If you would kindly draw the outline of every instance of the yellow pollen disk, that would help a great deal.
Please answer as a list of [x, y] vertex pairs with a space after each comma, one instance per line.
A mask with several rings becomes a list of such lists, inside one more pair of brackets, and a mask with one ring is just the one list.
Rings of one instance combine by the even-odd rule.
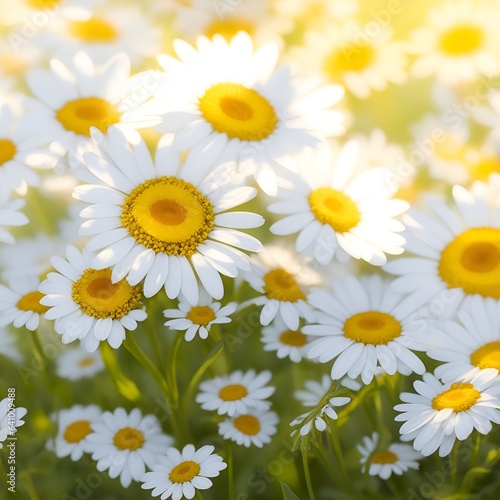
[[72, 36], [83, 42], [90, 43], [109, 43], [115, 41], [118, 35], [116, 28], [106, 20], [98, 17], [93, 17], [84, 21], [74, 21], [70, 22], [69, 31]]
[[470, 356], [470, 360], [473, 365], [481, 369], [492, 368], [496, 368], [500, 373], [500, 341], [493, 341], [495, 342], [490, 342], [482, 346], [473, 352]]
[[388, 343], [401, 335], [402, 329], [400, 322], [389, 314], [377, 311], [369, 311], [358, 313], [348, 318], [343, 325], [344, 337], [364, 344], [379, 345]]
[[172, 483], [181, 484], [190, 481], [194, 478], [199, 474], [201, 469], [198, 463], [189, 460], [180, 463], [171, 470], [169, 474], [169, 478]]
[[291, 330], [287, 330], [280, 334], [279, 339], [282, 344], [297, 347], [301, 347], [307, 344], [307, 337], [299, 330], [295, 331]]
[[217, 34], [222, 35], [229, 42], [239, 31], [243, 31], [251, 35], [255, 32], [254, 25], [243, 18], [232, 17], [230, 18], [214, 20], [208, 27], [205, 32], [205, 36], [211, 38]]
[[64, 440], [69, 443], [74, 444], [79, 442], [92, 432], [89, 421], [85, 420], [80, 420], [74, 422], [67, 427], [63, 435]]
[[328, 55], [324, 62], [323, 67], [324, 73], [329, 77], [334, 80], [342, 73], [351, 72], [361, 72], [371, 65], [375, 56], [375, 50], [369, 45], [354, 45], [348, 44], [336, 49]]
[[233, 422], [234, 427], [238, 430], [244, 434], [251, 436], [258, 434], [261, 428], [260, 422], [256, 417], [252, 415], [247, 414], [245, 415], [241, 415], [235, 418]]
[[469, 229], [458, 236], [447, 245], [442, 252], [438, 268], [439, 274], [443, 281], [451, 288], [461, 288], [468, 294], [479, 294], [485, 297], [492, 297], [500, 300], [500, 229], [484, 227]]
[[158, 253], [181, 256], [191, 256], [196, 252], [198, 245], [204, 242], [208, 237], [214, 225], [214, 218], [213, 207], [209, 200], [193, 185], [175, 177], [163, 177], [151, 179], [135, 188], [125, 200], [121, 217], [121, 221], [123, 225], [137, 242]]
[[388, 450], [385, 450], [380, 452], [376, 453], [372, 456], [371, 463], [378, 464], [391, 464], [397, 462], [398, 458], [398, 456], [394, 453]]
[[219, 397], [224, 401], [234, 401], [239, 400], [248, 395], [247, 389], [243, 385], [237, 384], [231, 384], [222, 388], [219, 392]]
[[120, 115], [115, 106], [107, 101], [97, 97], [85, 97], [68, 102], [56, 112], [56, 117], [66, 130], [85, 136], [90, 137], [90, 128], [95, 127], [106, 134], [108, 127], [120, 121]]
[[305, 294], [303, 293], [294, 277], [284, 269], [279, 268], [270, 271], [263, 277], [264, 283], [264, 290], [268, 298], [281, 301], [295, 302], [299, 300], [305, 300], [306, 298]]
[[480, 392], [470, 383], [453, 383], [449, 389], [434, 397], [432, 401], [432, 408], [438, 411], [445, 409], [450, 408], [456, 413], [468, 410], [473, 406], [474, 406], [481, 396]]
[[83, 358], [79, 361], [78, 366], [83, 367], [91, 366], [91, 365], [95, 364], [95, 362], [94, 358], [90, 357], [86, 357], [84, 358]]
[[37, 9], [41, 9], [50, 8], [60, 4], [63, 0], [26, 0], [27, 5], [30, 7]]
[[471, 174], [475, 180], [480, 180], [487, 181], [491, 173], [500, 173], [500, 158], [495, 156], [491, 157], [486, 157], [471, 166]]
[[132, 310], [142, 298], [142, 293], [139, 285], [133, 287], [124, 279], [116, 283], [112, 283], [111, 278], [112, 273], [110, 269], [97, 270], [92, 269], [88, 269], [84, 271], [79, 279], [72, 284], [72, 298], [86, 315], [99, 319], [109, 318], [116, 319], [122, 318]]
[[49, 307], [40, 304], [40, 301], [45, 295], [38, 291], [34, 291], [26, 294], [20, 298], [16, 305], [19, 310], [26, 311], [30, 311], [41, 314], [49, 310]]
[[481, 48], [484, 41], [484, 32], [482, 28], [476, 25], [470, 24], [461, 24], [451, 28], [442, 34], [439, 43], [439, 48], [445, 53], [452, 56], [460, 56], [465, 54], [469, 54]]
[[199, 101], [199, 108], [203, 116], [217, 132], [226, 133], [229, 138], [235, 138], [248, 141], [260, 141], [271, 135], [277, 127], [278, 118], [274, 109], [267, 99], [254, 90], [237, 83], [220, 83], [208, 88]]
[[16, 145], [12, 141], [8, 139], [0, 139], [0, 167], [13, 159], [17, 151]]
[[113, 438], [113, 442], [116, 447], [121, 450], [127, 450], [134, 451], [142, 447], [145, 441], [144, 435], [138, 430], [130, 427], [126, 427], [121, 429], [115, 434]]
[[317, 220], [324, 224], [329, 224], [336, 232], [343, 233], [348, 231], [357, 226], [361, 219], [361, 214], [356, 204], [350, 197], [339, 191], [326, 187], [313, 190], [309, 196], [309, 203], [313, 214]]
[[193, 306], [187, 315], [187, 318], [195, 324], [201, 325], [206, 327], [210, 322], [216, 319], [215, 313], [213, 311], [209, 306]]

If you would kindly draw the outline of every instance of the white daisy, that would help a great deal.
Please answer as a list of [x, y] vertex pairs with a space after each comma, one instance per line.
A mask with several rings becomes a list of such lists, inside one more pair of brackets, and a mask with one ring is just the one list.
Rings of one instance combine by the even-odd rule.
[[21, 226], [26, 225], [29, 221], [27, 217], [19, 211], [25, 206], [25, 200], [17, 198], [18, 199], [10, 199], [10, 197], [0, 189], [0, 243], [15, 244], [15, 239], [6, 228]]
[[179, 500], [184, 497], [190, 499], [194, 497], [196, 490], [205, 490], [210, 488], [213, 483], [209, 478], [217, 477], [221, 471], [228, 466], [219, 455], [213, 454], [214, 446], [206, 445], [197, 450], [192, 444], [187, 444], [180, 453], [176, 448], [170, 448], [157, 457], [157, 463], [151, 467], [152, 471], [144, 474], [141, 479], [143, 489], [152, 489], [151, 495], [155, 497], [161, 495], [162, 500], [169, 498], [173, 500]]
[[236, 371], [227, 376], [217, 377], [211, 380], [201, 383], [199, 387], [201, 392], [196, 397], [196, 402], [201, 404], [202, 409], [210, 411], [216, 410], [219, 415], [226, 414], [233, 417], [236, 413], [242, 414], [253, 408], [261, 410], [267, 410], [271, 404], [267, 399], [274, 393], [275, 387], [265, 385], [271, 380], [272, 373], [267, 370], [256, 374], [255, 370], [250, 370], [246, 372]]
[[11, 333], [8, 329], [4, 328], [0, 328], [0, 355], [10, 359], [17, 363], [21, 363], [23, 360], [23, 356], [17, 346], [17, 340], [16, 336]]
[[172, 330], [177, 330], [186, 331], [185, 336], [185, 341], [191, 341], [198, 334], [201, 339], [207, 339], [212, 324], [223, 324], [231, 322], [231, 318], [229, 316], [235, 312], [237, 306], [237, 302], [230, 302], [222, 308], [220, 302], [213, 302], [212, 298], [206, 294], [201, 294], [199, 301], [194, 306], [186, 301], [180, 301], [177, 309], [167, 309], [162, 312], [166, 318], [174, 318], [165, 322], [165, 326], [169, 327]]
[[104, 364], [99, 351], [95, 351], [94, 353], [89, 353], [82, 344], [80, 346], [66, 350], [59, 355], [56, 359], [56, 372], [59, 377], [71, 380], [79, 380], [83, 378], [89, 378], [93, 376], [104, 369]]
[[197, 50], [181, 40], [174, 41], [174, 48], [181, 61], [167, 55], [159, 56], [158, 61], [166, 73], [165, 86], [158, 92], [152, 108], [159, 107], [165, 111], [158, 129], [164, 132], [176, 132], [173, 144], [176, 150], [215, 148], [230, 161], [237, 161], [241, 172], [254, 175], [261, 188], [268, 194], [276, 194], [277, 181], [274, 169], [277, 164], [293, 166], [293, 155], [308, 146], [314, 146], [325, 136], [339, 134], [342, 130], [340, 124], [342, 117], [341, 113], [327, 109], [339, 101], [343, 94], [342, 87], [332, 86], [311, 91], [311, 85], [291, 77], [289, 68], [284, 66], [275, 71], [278, 54], [275, 44], [266, 45], [254, 52], [251, 37], [246, 33], [240, 32], [228, 43], [218, 34], [211, 40], [204, 37], [197, 38]]
[[425, 456], [429, 456], [439, 449], [439, 456], [444, 457], [451, 452], [456, 439], [461, 441], [467, 438], [475, 428], [480, 434], [488, 434], [492, 428], [492, 422], [500, 424], [500, 380], [497, 369], [486, 369], [477, 372], [469, 378], [465, 377], [444, 385], [434, 376], [429, 373], [424, 374], [423, 381], [416, 381], [413, 385], [418, 394], [403, 392], [400, 397], [404, 404], [398, 404], [393, 408], [402, 414], [396, 415], [395, 420], [406, 422], [400, 427], [401, 441], [413, 441], [413, 447]]
[[380, 451], [379, 436], [378, 432], [373, 432], [371, 436], [365, 436], [362, 440], [362, 444], [356, 446], [362, 457], [359, 462], [363, 464], [362, 471], [364, 473], [367, 462], [369, 465], [368, 474], [372, 476], [378, 476], [383, 479], [388, 479], [392, 474], [401, 475], [410, 469], [419, 470], [419, 465], [418, 461], [423, 458], [422, 454], [415, 450], [409, 445], [398, 443], [392, 443], [384, 449]]
[[117, 281], [125, 277], [133, 287], [145, 277], [144, 292], [146, 298], [155, 295], [163, 285], [169, 298], [175, 298], [181, 293], [192, 305], [198, 301], [198, 277], [208, 294], [217, 299], [222, 298], [224, 291], [220, 273], [230, 277], [236, 277], [239, 269], [249, 269], [246, 255], [239, 250], [260, 251], [261, 245], [257, 239], [237, 230], [261, 226], [265, 220], [258, 214], [228, 211], [256, 196], [256, 189], [242, 186], [223, 165], [219, 168], [215, 167], [213, 161], [217, 153], [214, 148], [191, 150], [183, 162], [168, 142], [172, 139], [166, 136], [160, 141], [154, 163], [142, 139], [137, 135], [131, 145], [127, 144], [125, 137], [119, 130], [112, 127], [106, 137], [99, 133], [95, 138], [99, 145], [100, 154], [86, 153], [83, 158], [86, 165], [85, 179], [93, 184], [76, 187], [75, 197], [92, 204], [80, 213], [87, 220], [82, 224], [81, 235], [93, 236], [87, 246], [90, 250], [101, 250], [91, 264], [97, 269], [113, 266], [112, 280]]
[[107, 341], [111, 347], [118, 348], [125, 338], [126, 330], [132, 331], [136, 329], [138, 321], [142, 321], [148, 316], [143, 309], [139, 309], [142, 293], [139, 286], [132, 286], [123, 279], [115, 283], [111, 281], [111, 269], [107, 268], [96, 270], [89, 264], [93, 257], [87, 250], [82, 253], [75, 247], [70, 244], [66, 250], [66, 260], [58, 256], [52, 257], [51, 262], [56, 272], [49, 273], [46, 280], [41, 283], [39, 289], [45, 296], [41, 300], [41, 304], [50, 308], [45, 314], [46, 319], [55, 320], [54, 328], [56, 332], [62, 335], [62, 341], [65, 345], [78, 339], [82, 340], [88, 352], [94, 352], [101, 341]]
[[311, 343], [308, 357], [325, 364], [335, 358], [331, 371], [332, 380], [340, 379], [346, 374], [353, 379], [361, 375], [364, 384], [369, 384], [375, 375], [377, 367], [381, 366], [390, 376], [397, 372], [408, 375], [414, 372], [422, 375], [425, 371], [425, 365], [411, 350], [425, 350], [427, 344], [417, 330], [418, 324], [410, 315], [411, 307], [401, 294], [393, 292], [386, 281], [377, 275], [357, 279], [353, 277], [336, 286], [331, 293], [320, 290], [315, 290], [309, 294], [309, 303], [318, 309], [318, 324], [306, 326], [302, 329], [306, 334], [321, 337]]
[[304, 152], [298, 160], [298, 174], [290, 173], [288, 185], [278, 189], [277, 201], [267, 206], [270, 212], [280, 214], [283, 218], [271, 226], [271, 232], [278, 235], [287, 235], [299, 232], [295, 244], [297, 252], [311, 253], [319, 264], [326, 265], [335, 256], [344, 262], [348, 255], [357, 259], [362, 259], [374, 265], [386, 264], [386, 254], [402, 254], [405, 240], [398, 232], [403, 231], [405, 227], [394, 218], [406, 211], [409, 205], [403, 200], [391, 199], [399, 188], [391, 173], [386, 168], [373, 168], [357, 174], [359, 144], [351, 140], [338, 152], [332, 151], [326, 143], [320, 149]]
[[90, 453], [92, 450], [86, 438], [92, 431], [91, 425], [98, 421], [102, 414], [101, 409], [95, 405], [84, 406], [80, 405], [76, 405], [68, 409], [61, 410], [52, 416], [57, 426], [57, 434], [54, 439], [47, 442], [47, 449], [53, 451], [60, 458], [70, 456], [72, 461], [76, 461], [80, 460], [85, 452]]
[[26, 408], [15, 406], [15, 396], [10, 393], [7, 397], [0, 401], [0, 448], [4, 447], [1, 442], [5, 442], [9, 437], [15, 436], [18, 427], [22, 426], [25, 422], [21, 419], [25, 416], [27, 412]]
[[97, 461], [97, 469], [101, 472], [109, 469], [109, 476], [113, 479], [119, 476], [121, 485], [126, 489], [134, 481], [140, 482], [146, 471], [146, 466], [151, 469], [157, 464], [159, 455], [167, 450], [173, 443], [173, 438], [164, 434], [156, 417], [151, 414], [143, 416], [138, 407], [128, 413], [122, 408], [118, 408], [113, 412], [106, 412], [102, 414], [100, 421], [91, 424], [92, 433], [87, 436], [88, 452], [92, 454], [92, 459]]
[[271, 436], [277, 432], [278, 416], [275, 412], [260, 409], [252, 408], [243, 413], [238, 413], [218, 424], [219, 434], [225, 439], [230, 440], [246, 447], [253, 445], [260, 448], [271, 442]]

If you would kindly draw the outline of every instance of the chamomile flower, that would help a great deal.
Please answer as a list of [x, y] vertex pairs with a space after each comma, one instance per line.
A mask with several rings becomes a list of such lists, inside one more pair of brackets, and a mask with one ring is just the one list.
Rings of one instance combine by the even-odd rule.
[[168, 499], [179, 500], [184, 497], [190, 499], [194, 497], [196, 490], [205, 490], [210, 488], [213, 483], [209, 478], [215, 478], [228, 466], [219, 455], [213, 453], [215, 447], [206, 445], [196, 450], [193, 444], [188, 444], [180, 451], [172, 447], [157, 457], [157, 463], [151, 467], [152, 471], [144, 474], [141, 479], [143, 489], [152, 489], [151, 495], [155, 497], [161, 495], [162, 500]]
[[140, 482], [146, 471], [146, 466], [151, 469], [157, 464], [158, 456], [173, 444], [173, 438], [163, 433], [160, 424], [153, 414], [143, 415], [137, 407], [128, 413], [122, 408], [118, 408], [113, 412], [106, 412], [102, 414], [100, 421], [91, 424], [92, 433], [86, 436], [88, 447], [87, 451], [92, 454], [92, 459], [97, 461], [97, 469], [101, 472], [108, 470], [109, 476], [113, 479], [119, 476], [121, 485], [126, 488], [134, 481]]
[[41, 304], [40, 301], [43, 295], [38, 289], [40, 283], [37, 277], [28, 278], [15, 280], [10, 282], [8, 287], [0, 285], [0, 309], [1, 313], [0, 326], [5, 326], [11, 323], [16, 329], [25, 326], [28, 330], [33, 331], [37, 329], [40, 323], [40, 318], [49, 308]]
[[220, 435], [225, 439], [233, 441], [240, 445], [247, 447], [253, 445], [260, 448], [271, 442], [271, 437], [277, 432], [278, 416], [275, 412], [260, 409], [252, 408], [243, 413], [238, 413], [220, 423], [218, 427]]
[[388, 479], [392, 474], [401, 475], [410, 469], [418, 470], [419, 466], [419, 461], [423, 458], [422, 454], [415, 450], [410, 445], [399, 443], [392, 443], [386, 448], [380, 451], [379, 436], [378, 432], [373, 432], [371, 436], [367, 436], [363, 437], [362, 444], [356, 446], [362, 457], [359, 462], [362, 464], [362, 472], [365, 471], [366, 464], [369, 464], [368, 474], [372, 476], [378, 476], [383, 479]]
[[162, 132], [176, 132], [173, 145], [178, 151], [195, 148], [199, 150], [206, 148], [215, 149], [229, 161], [236, 161], [241, 172], [254, 176], [262, 189], [269, 194], [276, 194], [277, 180], [274, 168], [278, 164], [293, 166], [293, 155], [308, 146], [315, 146], [322, 137], [341, 133], [342, 116], [339, 111], [327, 110], [341, 99], [343, 91], [340, 85], [311, 90], [311, 85], [293, 78], [287, 65], [275, 70], [279, 49], [273, 44], [266, 45], [254, 52], [252, 40], [247, 33], [239, 32], [228, 44], [219, 34], [211, 40], [204, 37], [197, 38], [197, 49], [180, 40], [175, 40], [174, 47], [181, 61], [165, 54], [159, 57], [158, 61], [166, 73], [166, 84], [158, 91], [154, 107], [161, 106], [166, 111], [158, 128]]
[[86, 438], [92, 431], [91, 425], [100, 420], [102, 413], [101, 409], [95, 405], [84, 406], [80, 405], [76, 405], [68, 409], [61, 410], [51, 417], [57, 423], [57, 434], [54, 439], [47, 442], [47, 449], [52, 450], [60, 458], [69, 456], [73, 462], [80, 460], [85, 452], [92, 451]]
[[423, 381], [416, 381], [413, 385], [418, 394], [403, 392], [400, 397], [403, 403], [395, 406], [395, 410], [401, 413], [395, 417], [396, 421], [406, 422], [400, 427], [401, 441], [413, 441], [413, 447], [425, 456], [429, 456], [439, 449], [439, 457], [448, 456], [452, 449], [456, 439], [461, 441], [467, 438], [475, 428], [480, 434], [488, 434], [492, 428], [492, 423], [500, 424], [500, 380], [497, 369], [486, 369], [477, 372], [469, 378], [456, 379], [453, 383], [442, 384], [436, 377], [429, 373], [424, 374]]
[[226, 414], [233, 417], [236, 413], [242, 414], [253, 408], [261, 410], [267, 410], [271, 404], [267, 399], [274, 393], [275, 387], [265, 385], [271, 380], [271, 372], [267, 370], [256, 374], [255, 370], [250, 370], [246, 372], [236, 371], [227, 376], [218, 377], [200, 384], [200, 392], [196, 397], [196, 402], [201, 404], [202, 409], [210, 411], [216, 410], [219, 415]]
[[56, 272], [50, 272], [38, 289], [45, 295], [41, 300], [41, 304], [50, 308], [45, 314], [46, 319], [55, 320], [54, 327], [56, 332], [62, 335], [62, 342], [66, 344], [81, 339], [88, 352], [94, 352], [101, 341], [107, 341], [111, 347], [118, 348], [125, 338], [126, 330], [132, 331], [136, 329], [138, 321], [142, 321], [148, 316], [143, 309], [139, 309], [142, 293], [139, 286], [132, 286], [123, 279], [114, 283], [111, 280], [111, 269], [105, 268], [97, 270], [90, 265], [93, 255], [86, 251], [80, 252], [76, 247], [69, 245], [66, 250], [66, 260], [58, 256], [52, 257], [51, 262]]
[[213, 149], [190, 151], [185, 160], [170, 145], [171, 138], [166, 136], [160, 141], [154, 163], [144, 143], [137, 135], [129, 145], [119, 129], [111, 128], [107, 136], [95, 135], [100, 151], [99, 155], [88, 152], [83, 157], [88, 170], [84, 174], [88, 184], [76, 188], [74, 197], [92, 204], [80, 213], [86, 220], [82, 225], [80, 235], [92, 236], [86, 248], [100, 251], [91, 263], [97, 270], [113, 266], [112, 282], [125, 278], [134, 287], [145, 277], [144, 292], [146, 297], [154, 296], [164, 285], [168, 298], [175, 298], [181, 293], [192, 305], [198, 301], [198, 278], [207, 293], [216, 299], [222, 298], [224, 292], [220, 273], [233, 278], [238, 275], [238, 269], [249, 269], [246, 255], [241, 250], [258, 251], [262, 248], [259, 240], [236, 229], [258, 227], [265, 221], [259, 214], [228, 211], [256, 196], [257, 189], [243, 186], [223, 164], [220, 168], [212, 162], [217, 152]]
[[382, 367], [386, 373], [392, 375], [397, 372], [408, 375], [414, 372], [422, 375], [425, 371], [425, 366], [412, 350], [425, 350], [426, 346], [417, 329], [418, 323], [409, 315], [413, 310], [403, 296], [389, 289], [389, 284], [377, 275], [373, 275], [359, 279], [352, 277], [334, 287], [332, 293], [316, 289], [309, 294], [309, 303], [322, 312], [318, 314], [318, 324], [305, 326], [302, 330], [308, 335], [321, 337], [311, 343], [308, 357], [325, 364], [335, 358], [331, 371], [331, 376], [334, 381], [346, 375], [352, 378], [360, 376], [364, 384], [369, 384], [375, 375], [378, 366]]
[[3, 447], [2, 443], [6, 440], [8, 436], [13, 437], [16, 433], [18, 428], [26, 423], [21, 419], [27, 414], [27, 408], [15, 406], [15, 399], [9, 396], [0, 401], [0, 448]]
[[357, 259], [362, 259], [374, 265], [386, 264], [386, 254], [402, 254], [405, 239], [397, 233], [404, 230], [404, 225], [394, 218], [406, 211], [409, 205], [405, 201], [391, 198], [399, 188], [390, 172], [383, 168], [373, 168], [357, 174], [359, 144], [351, 140], [339, 152], [335, 152], [325, 143], [320, 149], [304, 152], [298, 160], [298, 174], [289, 173], [289, 183], [278, 190], [277, 201], [267, 206], [270, 212], [282, 215], [282, 219], [272, 225], [270, 231], [277, 235], [298, 234], [295, 244], [297, 252], [311, 254], [319, 264], [326, 265], [336, 256], [341, 260], [346, 261], [349, 255]]
[[78, 347], [65, 350], [56, 359], [56, 372], [59, 377], [71, 380], [78, 380], [92, 377], [97, 373], [104, 369], [104, 364], [100, 352], [96, 351], [90, 354], [81, 343]]
[[5, 193], [0, 188], [0, 243], [15, 244], [15, 237], [8, 231], [8, 228], [26, 225], [29, 221], [27, 217], [19, 211], [25, 206], [25, 200], [17, 198], [18, 199], [11, 199], [9, 195]]
[[185, 336], [185, 341], [191, 341], [198, 334], [201, 339], [207, 339], [212, 324], [222, 324], [229, 323], [231, 320], [229, 316], [235, 312], [237, 306], [237, 302], [232, 302], [222, 307], [219, 302], [213, 302], [213, 299], [206, 294], [202, 294], [199, 301], [194, 306], [186, 301], [180, 301], [177, 309], [167, 309], [162, 312], [166, 318], [174, 318], [165, 322], [165, 326], [173, 330], [177, 330], [186, 331]]
[[6, 328], [0, 328], [0, 356], [8, 358], [17, 363], [21, 363], [23, 359], [23, 356], [17, 346], [16, 336], [15, 336]]

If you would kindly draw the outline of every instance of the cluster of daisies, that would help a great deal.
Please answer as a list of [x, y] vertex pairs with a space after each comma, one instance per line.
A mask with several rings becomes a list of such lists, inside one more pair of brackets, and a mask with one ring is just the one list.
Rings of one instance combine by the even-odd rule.
[[[147, 1], [142, 6], [110, 0], [0, 0], [7, 43], [0, 42], [0, 355], [22, 366], [28, 362], [14, 332], [27, 331], [39, 361], [52, 345], [55, 377], [76, 384], [110, 376], [122, 396], [145, 405], [108, 411], [94, 404], [54, 410], [46, 447], [59, 458], [90, 455], [97, 469], [127, 488], [134, 482], [163, 499], [191, 498], [214, 485], [210, 481], [228, 466], [230, 500], [235, 499], [233, 446], [250, 454], [251, 447], [264, 448], [282, 431], [301, 450], [307, 494], [315, 500], [308, 462], [319, 459], [338, 484], [348, 482], [342, 457], [344, 429], [376, 400], [368, 434], [355, 440], [359, 472], [386, 480], [416, 468], [429, 455], [446, 456], [472, 435], [487, 435], [500, 420], [500, 93], [494, 79], [500, 75], [499, 12], [497, 0], [446, 0], [433, 7], [405, 39], [396, 32], [398, 21], [416, 13], [407, 3], [391, 2], [364, 22], [362, 2], [321, 0]], [[431, 81], [426, 97], [437, 110], [409, 123], [401, 113], [396, 126], [400, 144], [391, 142], [377, 123], [394, 118], [367, 105], [381, 92], [413, 98], [412, 80]], [[124, 351], [156, 382], [168, 408], [166, 423], [154, 414], [148, 394], [151, 381], [131, 382], [121, 356]], [[0, 442], [7, 437], [8, 400], [0, 402]], [[200, 412], [204, 437], [195, 441], [189, 414]], [[378, 426], [389, 414], [392, 433], [399, 424], [399, 441]], [[251, 360], [262, 355], [272, 366], [253, 366]], [[21, 425], [26, 409], [18, 407], [15, 423]], [[291, 388], [297, 402], [283, 404]], [[194, 354], [180, 358], [179, 344]], [[392, 403], [382, 412], [382, 392]], [[414, 114], [414, 102], [403, 103]]]

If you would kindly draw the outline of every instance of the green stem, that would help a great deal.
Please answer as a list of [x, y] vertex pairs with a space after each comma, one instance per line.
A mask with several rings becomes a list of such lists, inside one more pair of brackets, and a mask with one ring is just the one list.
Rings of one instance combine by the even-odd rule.
[[200, 500], [204, 500], [202, 495], [200, 491], [199, 490], [195, 490], [195, 498]]
[[228, 488], [229, 500], [235, 500], [236, 498], [235, 492], [234, 473], [234, 467], [233, 450], [230, 442], [226, 440], [226, 444], [228, 471]]
[[[48, 362], [45, 356], [40, 338], [37, 330], [35, 330], [30, 332], [30, 335], [33, 342], [33, 351], [39, 368], [42, 373], [42, 377], [47, 387], [49, 394], [53, 394], [58, 392], [53, 390], [53, 386], [46, 368], [46, 365]], [[50, 403], [52, 406], [54, 398], [50, 398]], [[54, 399], [58, 398], [57, 393]]]
[[177, 375], [176, 364], [178, 351], [184, 335], [182, 332], [176, 332], [175, 334], [176, 336], [174, 340], [173, 344], [170, 349], [168, 358], [167, 367], [166, 378], [169, 389], [171, 392], [171, 400], [174, 407], [178, 407], [179, 400], [177, 379]]
[[302, 448], [301, 450], [304, 472], [309, 498], [311, 500], [315, 500], [315, 497], [314, 492], [312, 486], [307, 455], [307, 451], [306, 450]]
[[470, 468], [473, 468], [477, 466], [479, 458], [480, 445], [481, 435], [477, 430], [473, 436], [473, 447], [472, 451], [471, 458]]
[[452, 484], [456, 486], [457, 485], [458, 469], [458, 450], [460, 442], [456, 441], [453, 447], [452, 451], [450, 455], [450, 468]]
[[348, 492], [354, 495], [349, 478], [345, 464], [341, 447], [337, 432], [336, 425], [335, 423], [330, 426], [331, 432], [329, 433], [330, 437], [329, 441], [330, 441], [332, 448], [332, 452], [335, 458], [340, 473], [339, 475], [342, 483]]
[[149, 303], [150, 309], [148, 312], [148, 315], [144, 323], [144, 329], [145, 329], [149, 339], [157, 367], [158, 367], [159, 371], [163, 365], [162, 352], [162, 347], [153, 322], [153, 313], [154, 309], [151, 303]]

